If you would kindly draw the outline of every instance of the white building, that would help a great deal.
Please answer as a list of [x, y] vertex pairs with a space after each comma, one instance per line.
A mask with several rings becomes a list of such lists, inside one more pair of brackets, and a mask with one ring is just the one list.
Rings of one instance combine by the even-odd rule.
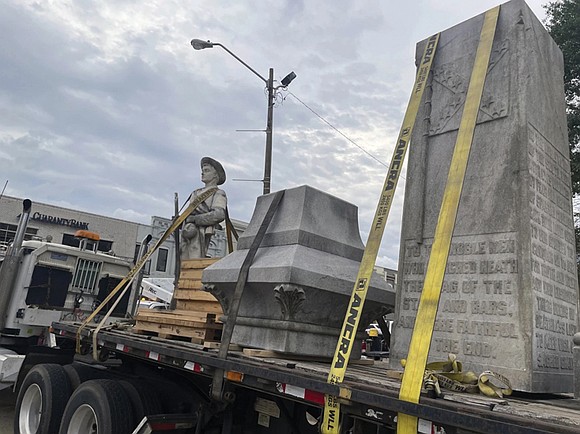
[[[176, 263], [175, 244], [175, 238], [172, 236], [162, 245], [146, 267], [146, 274], [152, 277], [173, 277]], [[151, 225], [147, 226], [141, 225], [138, 235], [137, 243], [135, 248], [137, 253], [143, 239], [150, 233], [153, 238], [150, 244], [151, 247], [162, 237], [171, 224], [171, 219], [157, 216], [153, 216], [151, 220]], [[221, 223], [222, 229], [215, 232], [211, 240], [208, 250], [208, 256], [213, 257], [224, 257], [228, 252], [226, 233], [224, 229], [226, 223]], [[238, 220], [232, 219], [232, 224], [239, 235], [242, 234], [247, 226], [247, 223]], [[237, 245], [237, 242], [235, 239], [232, 240], [234, 251]]]
[[[75, 232], [80, 229], [86, 230], [100, 234], [99, 250], [133, 262], [136, 258], [141, 244], [147, 234], [151, 234], [153, 238], [149, 246], [153, 246], [170, 226], [171, 220], [163, 217], [153, 216], [149, 225], [114, 218], [33, 201], [30, 217], [25, 239], [41, 239], [63, 244], [77, 246], [79, 241], [75, 237]], [[21, 212], [23, 199], [3, 195], [0, 199], [0, 246], [6, 246], [13, 240]], [[154, 277], [173, 277], [175, 270], [175, 240], [171, 235], [152, 256], [145, 267], [145, 274]], [[227, 245], [225, 231], [221, 230], [214, 235], [208, 252], [211, 257], [224, 257], [227, 253]], [[248, 224], [234, 219], [233, 223], [240, 236]]]
[[391, 284], [393, 288], [396, 288], [397, 278], [397, 270], [392, 269], [376, 265], [375, 265], [374, 269], [375, 273], [379, 274], [386, 281], [390, 284]]

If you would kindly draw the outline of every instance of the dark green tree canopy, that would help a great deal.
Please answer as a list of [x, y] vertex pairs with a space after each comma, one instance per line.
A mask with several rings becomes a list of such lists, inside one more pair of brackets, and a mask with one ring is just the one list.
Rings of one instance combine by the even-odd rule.
[[563, 52], [564, 60], [564, 80], [567, 109], [568, 133], [569, 137], [572, 175], [572, 189], [574, 194], [580, 193], [580, 0], [561, 0], [559, 1], [551, 2], [544, 6], [547, 13], [546, 26], [551, 36]]

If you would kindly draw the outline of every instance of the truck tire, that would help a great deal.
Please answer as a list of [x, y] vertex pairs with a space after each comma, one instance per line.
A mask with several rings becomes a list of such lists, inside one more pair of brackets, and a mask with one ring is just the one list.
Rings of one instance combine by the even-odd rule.
[[68, 400], [72, 392], [70, 382], [66, 373], [61, 365], [53, 364], [40, 364], [32, 368], [25, 378], [19, 390], [15, 409], [14, 434], [53, 434], [57, 432], [63, 414]]
[[140, 383], [136, 380], [132, 381], [119, 381], [131, 403], [133, 411], [134, 419], [133, 421], [135, 426], [142, 420], [144, 416], [163, 413], [162, 407], [159, 399], [151, 387]]
[[74, 364], [65, 365], [64, 369], [68, 376], [71, 384], [72, 389], [73, 393], [80, 385], [86, 381], [96, 379], [111, 378], [106, 370], [102, 370], [78, 363], [72, 363]]
[[135, 427], [132, 423], [134, 419], [130, 402], [122, 386], [114, 380], [98, 379], [82, 383], [70, 398], [66, 406], [60, 427], [59, 434], [124, 434], [132, 432]]

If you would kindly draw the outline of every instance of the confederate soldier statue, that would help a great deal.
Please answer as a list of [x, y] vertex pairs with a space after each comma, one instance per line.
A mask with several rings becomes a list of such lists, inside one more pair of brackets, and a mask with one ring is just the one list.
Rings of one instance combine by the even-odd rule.
[[225, 192], [217, 187], [225, 182], [226, 176], [223, 166], [217, 161], [209, 157], [205, 157], [201, 159], [201, 179], [205, 186], [194, 191], [190, 197], [190, 202], [208, 190], [215, 189], [215, 191], [198, 206], [186, 219], [181, 230], [181, 243], [180, 250], [181, 260], [200, 258], [205, 258], [211, 238], [216, 228], [219, 228], [219, 223], [224, 221], [226, 213], [227, 199]]

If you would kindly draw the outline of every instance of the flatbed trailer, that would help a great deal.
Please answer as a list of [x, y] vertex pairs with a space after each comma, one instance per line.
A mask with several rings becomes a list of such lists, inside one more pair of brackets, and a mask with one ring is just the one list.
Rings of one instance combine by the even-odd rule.
[[[502, 399], [495, 399], [479, 395], [443, 391], [442, 397], [432, 398], [425, 390], [418, 404], [398, 400], [400, 382], [388, 368], [387, 362], [366, 360], [350, 364], [342, 386], [327, 383], [330, 361], [295, 360], [277, 357], [258, 357], [242, 351], [229, 351], [227, 359], [219, 359], [217, 350], [206, 348], [202, 345], [133, 333], [130, 327], [125, 329], [110, 329], [99, 332], [97, 339], [100, 354], [104, 359], [107, 354], [138, 371], [140, 367], [148, 366], [161, 377], [171, 372], [198, 385], [203, 394], [204, 385], [209, 385], [215, 370], [224, 370], [226, 405], [221, 429], [214, 432], [265, 432], [286, 433], [319, 432], [320, 415], [324, 404], [324, 393], [342, 397], [342, 432], [381, 433], [395, 433], [398, 412], [420, 417], [419, 432], [430, 433], [552, 433], [557, 434], [580, 433], [580, 400], [575, 400], [572, 395], [545, 395], [539, 396], [519, 394]], [[59, 322], [53, 324], [53, 331], [60, 339], [75, 340], [80, 324]], [[81, 330], [81, 342], [91, 342], [93, 329], [89, 326]], [[199, 427], [189, 432], [212, 432]], [[243, 407], [244, 421], [240, 421], [239, 408]], [[206, 398], [211, 402], [210, 393], [206, 388]], [[302, 419], [309, 419], [310, 424], [304, 424]]]

